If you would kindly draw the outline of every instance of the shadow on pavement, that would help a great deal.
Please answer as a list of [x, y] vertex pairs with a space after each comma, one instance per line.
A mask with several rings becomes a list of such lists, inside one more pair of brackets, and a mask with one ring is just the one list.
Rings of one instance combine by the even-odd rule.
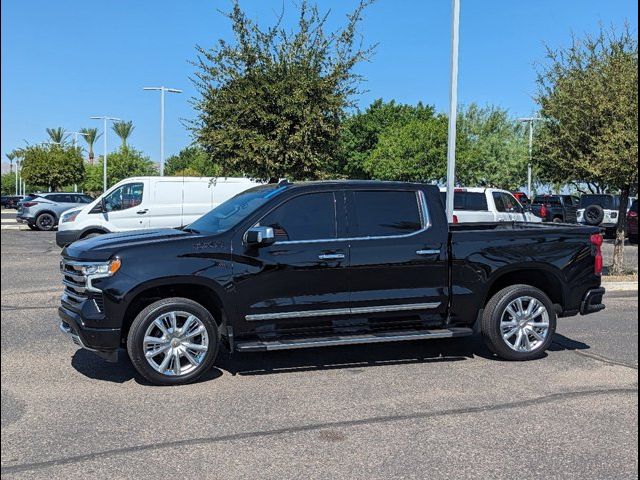
[[[355, 374], [366, 368], [393, 365], [423, 364], [441, 362], [458, 362], [478, 357], [498, 361], [502, 361], [488, 350], [479, 335], [466, 338], [359, 345], [254, 353], [235, 353], [231, 356], [227, 349], [221, 349], [215, 367], [201, 377], [196, 383], [211, 381], [222, 376], [224, 372], [234, 375], [246, 376], [339, 369], [348, 371]], [[117, 383], [124, 383], [133, 379], [141, 385], [150, 385], [134, 369], [125, 351], [120, 352], [118, 363], [108, 363], [87, 350], [79, 349], [72, 358], [72, 366], [80, 373], [89, 378]], [[549, 351], [554, 352], [570, 350], [587, 350], [591, 346], [556, 333]]]

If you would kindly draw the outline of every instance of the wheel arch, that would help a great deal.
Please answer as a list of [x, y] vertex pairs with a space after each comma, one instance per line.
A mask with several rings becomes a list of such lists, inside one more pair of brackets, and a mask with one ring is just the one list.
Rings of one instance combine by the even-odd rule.
[[211, 313], [223, 336], [229, 321], [227, 311], [225, 306], [223, 288], [216, 284], [198, 277], [182, 276], [158, 279], [141, 284], [126, 296], [126, 307], [123, 317], [121, 334], [123, 339], [126, 339], [133, 320], [145, 307], [156, 301], [164, 298], [179, 297], [190, 299], [200, 304]]
[[509, 286], [519, 284], [528, 285], [537, 288], [546, 294], [555, 306], [559, 313], [563, 310], [566, 303], [566, 296], [563, 285], [561, 273], [546, 266], [539, 265], [537, 266], [530, 266], [523, 268], [513, 267], [497, 272], [487, 286], [483, 305], [486, 306], [492, 297], [501, 290]]

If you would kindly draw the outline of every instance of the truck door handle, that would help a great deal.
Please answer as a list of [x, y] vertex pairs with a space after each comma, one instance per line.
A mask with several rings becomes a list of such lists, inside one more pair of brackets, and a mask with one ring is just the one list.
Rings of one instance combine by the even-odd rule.
[[343, 260], [347, 257], [345, 254], [323, 254], [318, 257], [321, 260]]
[[148, 209], [143, 209], [145, 210], [140, 210], [136, 212], [139, 215], [143, 215], [147, 213], [148, 211]]
[[424, 250], [418, 250], [416, 253], [416, 254], [421, 256], [438, 255], [441, 253], [441, 250], [437, 249], [426, 249]]

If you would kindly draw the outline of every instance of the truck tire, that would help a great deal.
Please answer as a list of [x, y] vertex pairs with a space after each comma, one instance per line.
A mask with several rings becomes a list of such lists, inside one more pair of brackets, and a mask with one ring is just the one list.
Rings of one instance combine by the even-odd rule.
[[492, 297], [485, 308], [481, 322], [481, 330], [483, 338], [488, 348], [496, 355], [506, 360], [517, 361], [531, 360], [543, 357], [547, 349], [552, 342], [556, 328], [557, 318], [553, 304], [546, 294], [537, 288], [526, 285], [514, 285], [501, 290]]
[[587, 225], [592, 226], [597, 226], [601, 225], [604, 220], [605, 216], [605, 212], [603, 208], [599, 205], [594, 204], [586, 208], [584, 212], [584, 220]]
[[131, 326], [127, 339], [127, 349], [132, 362], [137, 371], [149, 382], [156, 385], [180, 385], [194, 382], [212, 367], [218, 353], [220, 340], [218, 327], [211, 313], [199, 303], [185, 298], [175, 297], [157, 301], [148, 306], [137, 315]]
[[46, 212], [40, 214], [36, 217], [35, 224], [38, 230], [43, 231], [50, 231], [54, 229], [56, 221], [55, 217], [51, 214]]
[[560, 217], [554, 217], [553, 219], [553, 223], [563, 223], [563, 219]]

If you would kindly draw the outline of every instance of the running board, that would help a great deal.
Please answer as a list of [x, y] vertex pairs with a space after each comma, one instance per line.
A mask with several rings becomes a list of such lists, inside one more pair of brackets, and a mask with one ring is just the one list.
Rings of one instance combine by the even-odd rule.
[[235, 346], [237, 351], [246, 352], [266, 351], [335, 346], [342, 345], [365, 344], [415, 340], [451, 338], [470, 336], [474, 331], [470, 328], [451, 328], [447, 329], [413, 330], [370, 333], [366, 334], [299, 338], [293, 339], [245, 341], [236, 342]]

